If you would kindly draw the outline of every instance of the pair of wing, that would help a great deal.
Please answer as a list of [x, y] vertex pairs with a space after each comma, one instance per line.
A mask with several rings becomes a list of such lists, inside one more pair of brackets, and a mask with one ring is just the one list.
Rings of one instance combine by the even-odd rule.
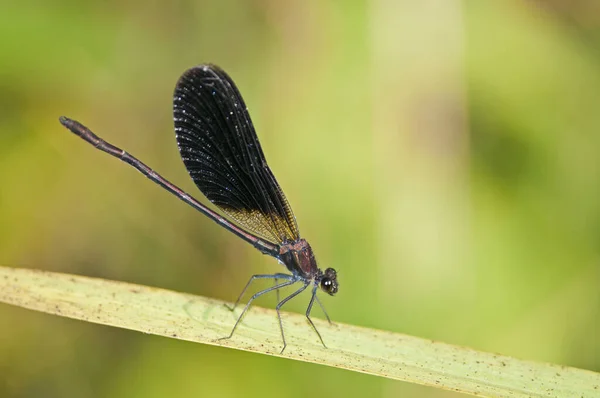
[[213, 65], [201, 65], [184, 72], [176, 86], [174, 96], [174, 115], [176, 138], [180, 153], [187, 170], [198, 187], [209, 200], [240, 225], [264, 239], [273, 243], [281, 243], [298, 240], [299, 232], [293, 212], [284, 194], [268, 166], [244, 101], [231, 78], [221, 69]]

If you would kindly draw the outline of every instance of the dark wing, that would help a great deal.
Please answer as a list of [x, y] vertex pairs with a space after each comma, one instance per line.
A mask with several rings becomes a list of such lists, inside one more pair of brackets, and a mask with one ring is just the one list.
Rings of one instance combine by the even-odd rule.
[[203, 194], [214, 204], [239, 224], [268, 241], [280, 243], [299, 239], [299, 232], [294, 215], [284, 194], [268, 166], [244, 101], [231, 78], [221, 69], [213, 65], [201, 65], [184, 72], [176, 86], [174, 96], [174, 117], [176, 137], [181, 156], [190, 175]]

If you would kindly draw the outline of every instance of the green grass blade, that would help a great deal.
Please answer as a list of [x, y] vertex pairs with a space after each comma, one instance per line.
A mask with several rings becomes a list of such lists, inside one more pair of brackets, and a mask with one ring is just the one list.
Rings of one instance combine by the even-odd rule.
[[[600, 373], [544, 363], [537, 363], [400, 334], [343, 324], [329, 325], [325, 322], [314, 319], [329, 349], [323, 348], [303, 315], [285, 312], [284, 319], [288, 346], [283, 357], [356, 371], [374, 375], [482, 396], [499, 397], [600, 397]], [[195, 342], [222, 346], [271, 355], [278, 356], [282, 346], [275, 311], [256, 307], [247, 315], [231, 340], [217, 340], [229, 334], [236, 317], [218, 300], [155, 288], [114, 281], [34, 270], [0, 267], [0, 302], [61, 316]]]

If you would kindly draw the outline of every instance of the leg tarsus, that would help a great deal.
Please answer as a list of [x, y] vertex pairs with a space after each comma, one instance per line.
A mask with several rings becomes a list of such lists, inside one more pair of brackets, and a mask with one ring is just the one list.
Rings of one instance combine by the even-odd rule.
[[305, 282], [303, 286], [296, 291], [285, 298], [277, 304], [276, 309], [278, 317], [283, 343], [284, 344], [280, 354], [283, 354], [284, 351], [287, 346], [287, 344], [285, 338], [284, 332], [281, 315], [280, 312], [281, 307], [291, 299], [296, 296], [302, 292], [308, 287], [309, 283]]
[[249, 308], [252, 302], [257, 298], [267, 293], [280, 288], [291, 285], [297, 282], [298, 280], [294, 278], [289, 275], [281, 274], [277, 275], [284, 275], [290, 279], [285, 282], [280, 284], [263, 290], [254, 294], [250, 299], [244, 308], [244, 309], [238, 318], [230, 334], [229, 335], [218, 339], [219, 340], [228, 339], [232, 337], [235, 331], [241, 320]]

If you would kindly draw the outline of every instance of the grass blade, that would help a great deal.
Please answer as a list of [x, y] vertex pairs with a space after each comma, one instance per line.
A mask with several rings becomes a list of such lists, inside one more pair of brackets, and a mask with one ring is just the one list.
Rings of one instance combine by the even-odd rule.
[[[497, 397], [600, 397], [600, 373], [563, 366], [532, 362], [400, 334], [343, 324], [329, 325], [325, 322], [314, 319], [329, 348], [324, 349], [309, 327], [303, 314], [286, 313], [284, 318], [288, 347], [282, 357], [356, 371], [384, 377], [482, 396]], [[229, 334], [236, 317], [218, 300], [155, 288], [80, 276], [25, 269], [0, 267], [0, 302], [66, 317], [200, 343], [218, 345], [280, 357], [281, 342], [275, 311], [256, 307], [247, 315], [231, 340], [217, 340]]]

